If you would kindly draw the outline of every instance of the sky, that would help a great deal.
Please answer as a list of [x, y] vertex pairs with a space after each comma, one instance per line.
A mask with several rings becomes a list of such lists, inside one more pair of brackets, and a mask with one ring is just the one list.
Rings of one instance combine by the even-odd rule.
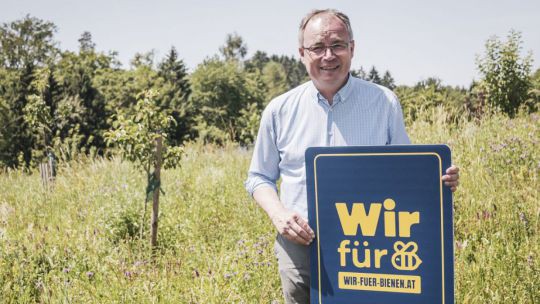
[[490, 0], [457, 0], [449, 1], [427, 0], [387, 0], [371, 1], [357, 0], [311, 1], [297, 0], [293, 1], [277, 0], [268, 1], [240, 0], [219, 1], [215, 0], [94, 0], [90, 1], [68, 0], [0, 0], [0, 23], [11, 22], [28, 15], [53, 22], [58, 28], [55, 38], [62, 50], [78, 51], [78, 40], [84, 31], [90, 31], [98, 52], [118, 51], [118, 58], [126, 68], [135, 54], [153, 50], [157, 61], [161, 60], [173, 46], [178, 50], [180, 57], [192, 72], [205, 58], [219, 53], [219, 47], [223, 45], [227, 34], [236, 33], [243, 38], [248, 47], [248, 59], [257, 49], [270, 54], [294, 56], [298, 58], [297, 28], [302, 17], [315, 8], [335, 8], [347, 14], [351, 20], [356, 46], [351, 68], [368, 70], [374, 65], [381, 73], [389, 69], [397, 84], [411, 85], [429, 77], [438, 77], [446, 85], [468, 87], [474, 79], [479, 79], [476, 67], [476, 57], [484, 53], [486, 40], [495, 35], [504, 41], [511, 28], [522, 33], [523, 56], [531, 51], [533, 55], [533, 71], [540, 67], [540, 0], [516, 0], [512, 1]]

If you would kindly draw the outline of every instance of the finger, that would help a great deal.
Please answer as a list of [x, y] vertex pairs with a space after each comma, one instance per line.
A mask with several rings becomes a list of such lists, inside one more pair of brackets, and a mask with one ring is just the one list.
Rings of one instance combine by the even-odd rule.
[[301, 227], [308, 233], [312, 240], [315, 236], [315, 234], [314, 232], [309, 225], [307, 221], [303, 217], [299, 216], [296, 219], [296, 221], [300, 227]]
[[309, 245], [309, 242], [308, 242], [297, 234], [291, 227], [285, 227], [283, 230], [282, 236], [291, 241], [300, 244], [305, 245]]
[[455, 192], [457, 189], [458, 184], [459, 186], [459, 181], [455, 181], [453, 182], [445, 182], [445, 186], [450, 187], [450, 190], [453, 192]]
[[450, 181], [446, 181], [443, 183], [447, 186], [457, 186], [459, 185], [459, 181], [457, 180], [454, 180]]
[[303, 243], [307, 245], [307, 244], [311, 243], [311, 238], [308, 232], [306, 231], [300, 226], [299, 226], [296, 222], [291, 224], [290, 228], [295, 232], [299, 239], [300, 238], [301, 238]]
[[459, 178], [459, 174], [446, 174], [448, 175], [443, 175], [442, 178], [443, 181], [451, 181], [458, 180]]
[[459, 172], [459, 168], [457, 166], [453, 165], [448, 168], [447, 167], [446, 173], [449, 174], [457, 174]]
[[290, 218], [290, 219], [286, 221], [286, 225], [296, 233], [300, 238], [304, 239], [304, 241], [309, 243], [311, 240], [311, 238], [308, 231], [304, 231], [306, 230], [300, 225], [303, 223], [302, 219], [299, 215], [295, 214]]

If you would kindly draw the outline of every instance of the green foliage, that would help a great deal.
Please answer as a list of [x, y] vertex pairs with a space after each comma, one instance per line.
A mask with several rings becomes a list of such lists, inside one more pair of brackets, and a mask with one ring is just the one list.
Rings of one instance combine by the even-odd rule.
[[310, 80], [304, 65], [301, 61], [291, 56], [280, 55], [282, 56], [274, 55], [270, 56], [270, 60], [280, 63], [284, 68], [286, 73], [286, 77], [288, 86], [287, 89], [291, 89], [301, 84]]
[[241, 109], [239, 118], [238, 123], [238, 129], [240, 130], [239, 139], [241, 143], [248, 144], [252, 144], [255, 142], [258, 131], [260, 121], [261, 117], [261, 112], [258, 105], [255, 103], [251, 103], [245, 108]]
[[[135, 190], [144, 187], [146, 180], [131, 163], [98, 159], [85, 162], [70, 162], [57, 178], [55, 192], [49, 193], [42, 190], [38, 174], [31, 175], [16, 171], [0, 174], [0, 253], [0, 293], [4, 303], [50, 303], [66, 302], [75, 303], [148, 303], [152, 302], [175, 303], [282, 303], [280, 283], [273, 247], [275, 230], [264, 212], [245, 192], [243, 184], [251, 153], [243, 148], [231, 146], [219, 147], [188, 144], [179, 167], [162, 172], [163, 182], [170, 185], [162, 202], [167, 207], [160, 217], [160, 254], [152, 261], [144, 241], [132, 235], [142, 206], [132, 204], [143, 199], [143, 193]], [[406, 126], [414, 143], [446, 143], [452, 147], [453, 161], [461, 167], [461, 184], [454, 196], [456, 303], [529, 304], [540, 298], [540, 254], [539, 173], [540, 151], [536, 149], [540, 135], [540, 116], [521, 114], [511, 120], [503, 114], [487, 115], [479, 120], [452, 122], [447, 119], [448, 109], [432, 108], [416, 115], [420, 118]]]
[[[35, 90], [36, 94], [33, 94], [27, 97], [27, 102], [23, 109], [24, 117], [25, 122], [28, 124], [29, 129], [34, 132], [30, 133], [34, 136], [34, 149], [38, 149], [50, 152], [51, 145], [50, 140], [53, 129], [53, 119], [52, 110], [45, 100], [45, 95], [50, 86], [49, 80], [51, 76], [51, 72], [47, 67], [35, 69], [33, 82], [31, 83], [31, 87]], [[46, 155], [33, 155], [33, 158], [37, 158], [35, 162], [40, 162], [42, 157]]]
[[536, 70], [536, 71], [531, 77], [531, 87], [528, 93], [529, 93], [529, 98], [526, 102], [534, 112], [539, 110], [540, 102], [540, 68]]
[[377, 84], [379, 84], [381, 83], [381, 79], [378, 70], [374, 67], [376, 66], [372, 66], [372, 67], [367, 76], [367, 80], [368, 80]]
[[282, 94], [286, 92], [288, 88], [287, 79], [287, 75], [285, 69], [281, 63], [273, 61], [269, 61], [269, 62], [265, 64], [262, 73], [262, 79], [267, 88], [267, 100], [269, 101], [275, 97]]
[[[157, 106], [156, 101], [157, 92], [151, 90], [141, 94], [137, 103], [131, 111], [122, 111], [117, 114], [116, 119], [113, 125], [113, 129], [104, 134], [109, 145], [114, 145], [118, 147], [121, 155], [126, 159], [134, 163], [149, 174], [156, 159], [155, 142], [159, 137], [167, 138], [167, 133], [165, 132], [174, 121], [167, 111], [162, 110]], [[181, 153], [181, 147], [168, 147], [164, 145], [165, 156], [164, 158], [166, 165], [174, 167], [178, 163]]]
[[480, 85], [480, 92], [487, 102], [495, 107], [499, 108], [504, 112], [514, 116], [520, 106], [527, 106], [525, 103], [528, 99], [529, 90], [531, 86], [530, 77], [530, 71], [532, 63], [532, 55], [530, 54], [522, 58], [520, 53], [522, 41], [520, 33], [512, 30], [508, 34], [506, 42], [502, 42], [496, 37], [489, 38], [485, 45], [485, 55], [477, 58], [477, 66], [482, 78]]
[[144, 187], [145, 179], [132, 164], [117, 159], [70, 163], [57, 178], [55, 191], [51, 193], [42, 192], [38, 174], [30, 175], [19, 172], [0, 175], [0, 190], [4, 195], [0, 203], [0, 292], [3, 303], [96, 303], [241, 303], [263, 303], [282, 299], [272, 247], [275, 235], [264, 213], [246, 194], [241, 182], [244, 178], [249, 155], [245, 150], [229, 147], [218, 149], [214, 147], [188, 146], [180, 167], [162, 172], [163, 182], [170, 186], [162, 200], [164, 209], [160, 216], [160, 241], [159, 254], [151, 258], [146, 242], [136, 237], [129, 237], [129, 229], [135, 225], [135, 214], [142, 212], [142, 205], [134, 205], [132, 201], [141, 201], [144, 197], [138, 189]]
[[226, 61], [233, 60], [239, 61], [243, 59], [247, 53], [247, 46], [244, 42], [241, 36], [236, 33], [228, 34], [226, 38], [225, 44], [219, 50], [223, 57]]
[[53, 36], [57, 29], [53, 23], [44, 21], [28, 15], [22, 19], [9, 23], [3, 23], [0, 27], [0, 66], [12, 69], [31, 69], [34, 67], [43, 65], [51, 61], [55, 56], [58, 50], [54, 41]]
[[396, 87], [394, 80], [389, 71], [386, 71], [384, 74], [380, 84], [392, 90], [394, 90]]
[[158, 85], [160, 94], [157, 98], [160, 108], [170, 110], [172, 116], [176, 122], [168, 132], [170, 141], [180, 145], [185, 139], [189, 139], [195, 137], [190, 127], [194, 124], [193, 115], [193, 109], [189, 101], [191, 90], [188, 78], [187, 69], [183, 61], [178, 58], [178, 54], [174, 46], [165, 58], [158, 66], [157, 74], [162, 82]]
[[537, 112], [530, 115], [520, 114], [512, 120], [502, 114], [485, 115], [482, 119], [470, 121], [464, 119], [457, 125], [447, 122], [445, 109], [425, 115], [432, 117], [431, 122], [420, 119], [411, 124], [408, 129], [414, 143], [447, 143], [452, 148], [453, 162], [461, 166], [460, 188], [454, 197], [456, 299], [456, 303], [535, 303], [540, 297], [540, 292], [536, 287], [540, 282], [540, 233], [539, 192], [540, 154], [537, 148], [540, 134], [540, 120]]
[[361, 65], [359, 69], [351, 69], [350, 72], [352, 76], [365, 80], [367, 80], [367, 75], [365, 71]]
[[246, 73], [237, 61], [221, 61], [216, 58], [212, 58], [199, 65], [192, 74], [190, 80], [192, 92], [190, 100], [195, 112], [196, 129], [199, 137], [206, 142], [224, 143], [228, 141], [238, 141], [240, 135], [238, 131], [238, 121], [241, 110], [251, 103], [262, 104], [263, 95], [261, 91], [260, 78], [257, 73]]
[[386, 71], [381, 79], [379, 72], [374, 65], [370, 70], [369, 73], [366, 73], [362, 66], [358, 69], [351, 69], [351, 74], [355, 77], [365, 80], [370, 81], [375, 83], [386, 87], [392, 90], [394, 90], [396, 87], [393, 77], [389, 71]]
[[53, 35], [56, 30], [56, 25], [30, 16], [10, 23], [3, 23], [0, 27], [0, 92], [4, 105], [9, 112], [3, 115], [6, 120], [0, 122], [0, 136], [5, 139], [0, 141], [8, 144], [0, 145], [0, 161], [9, 167], [21, 165], [28, 165], [32, 159], [32, 153], [35, 143], [35, 136], [24, 119], [25, 115], [24, 110], [30, 96], [36, 94], [40, 96], [40, 92], [35, 92], [32, 86], [36, 69], [44, 67], [53, 62], [58, 52], [53, 39]]
[[[466, 90], [458, 87], [443, 86], [441, 81], [437, 78], [432, 77], [417, 83], [414, 87], [398, 86], [394, 91], [399, 98], [403, 110], [405, 121], [410, 122], [417, 120], [419, 113], [425, 113], [441, 106], [447, 111], [448, 118], [455, 121], [461, 117], [466, 113], [465, 103], [467, 99], [467, 95]], [[429, 119], [427, 116], [425, 119]]]

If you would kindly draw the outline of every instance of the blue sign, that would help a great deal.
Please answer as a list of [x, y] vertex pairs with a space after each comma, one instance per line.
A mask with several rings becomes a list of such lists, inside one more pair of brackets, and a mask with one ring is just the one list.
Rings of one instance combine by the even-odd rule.
[[442, 145], [404, 145], [396, 146], [323, 147], [307, 148], [306, 158], [309, 223], [317, 235], [311, 246], [311, 303], [325, 304], [330, 303], [381, 304], [409, 303], [454, 304], [453, 231], [452, 196], [449, 187], [444, 186], [441, 177], [451, 164], [449, 147]]

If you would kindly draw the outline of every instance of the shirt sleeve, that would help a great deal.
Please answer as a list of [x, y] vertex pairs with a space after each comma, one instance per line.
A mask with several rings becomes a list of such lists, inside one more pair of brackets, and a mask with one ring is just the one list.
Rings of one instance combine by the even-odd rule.
[[244, 184], [247, 191], [252, 195], [255, 190], [262, 186], [267, 186], [271, 187], [277, 192], [276, 182], [279, 177], [279, 166], [280, 158], [276, 143], [277, 134], [276, 134], [274, 117], [271, 108], [267, 107], [262, 114], [260, 126], [255, 144], [252, 158], [248, 173], [248, 176]]
[[405, 127], [402, 110], [401, 106], [398, 99], [396, 95], [392, 93], [392, 100], [390, 112], [388, 135], [389, 137], [389, 143], [394, 145], [405, 144], [410, 144], [410, 140], [407, 134]]

